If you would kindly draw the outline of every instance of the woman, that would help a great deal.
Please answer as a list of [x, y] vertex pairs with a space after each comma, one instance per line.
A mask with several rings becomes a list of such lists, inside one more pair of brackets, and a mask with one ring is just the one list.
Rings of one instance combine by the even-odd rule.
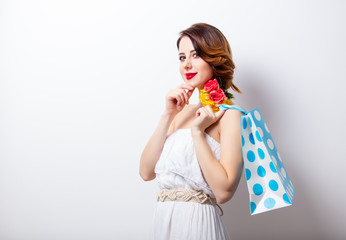
[[[233, 96], [225, 90], [230, 87], [238, 93], [242, 93], [233, 83], [234, 66], [228, 41], [218, 29], [208, 24], [198, 23], [181, 32], [177, 44], [179, 55], [181, 76], [185, 82], [177, 87], [168, 91], [166, 95], [166, 107], [161, 117], [157, 127], [143, 151], [140, 161], [140, 176], [146, 181], [157, 179], [160, 189], [158, 195], [158, 200], [153, 220], [151, 239], [164, 240], [172, 239], [189, 240], [213, 240], [230, 239], [218, 212], [222, 210], [218, 204], [223, 204], [231, 199], [237, 188], [243, 168], [241, 148], [240, 117], [243, 113], [232, 109], [220, 111], [213, 109], [221, 103], [232, 103], [229, 99]], [[203, 101], [195, 105], [189, 104], [189, 99], [196, 87], [199, 91], [201, 101], [207, 96], [210, 105], [206, 105]], [[204, 95], [207, 88], [210, 92], [223, 87], [223, 91], [229, 98], [223, 98], [213, 101], [211, 95]]]

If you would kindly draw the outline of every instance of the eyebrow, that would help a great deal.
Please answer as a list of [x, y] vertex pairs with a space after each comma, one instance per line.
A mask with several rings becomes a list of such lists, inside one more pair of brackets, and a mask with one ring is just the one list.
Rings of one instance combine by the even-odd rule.
[[[195, 50], [194, 49], [189, 52], [192, 53], [193, 52], [197, 50]], [[180, 52], [179, 55], [184, 54], [183, 52]]]

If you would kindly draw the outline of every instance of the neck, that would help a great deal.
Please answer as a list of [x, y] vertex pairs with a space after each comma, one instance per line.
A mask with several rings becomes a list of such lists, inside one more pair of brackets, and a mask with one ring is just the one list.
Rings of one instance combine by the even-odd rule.
[[199, 108], [203, 107], [203, 103], [202, 105], [201, 101], [199, 101], [196, 106], [198, 108]]
[[[201, 101], [200, 102], [200, 97], [199, 100], [196, 106], [198, 108], [203, 107], [203, 105]], [[199, 92], [199, 96], [200, 94], [200, 90], [202, 89], [198, 88]]]

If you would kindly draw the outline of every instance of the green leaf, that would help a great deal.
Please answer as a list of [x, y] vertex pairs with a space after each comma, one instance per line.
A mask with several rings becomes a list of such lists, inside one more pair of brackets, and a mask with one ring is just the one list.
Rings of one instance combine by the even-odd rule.
[[232, 99], [233, 98], [233, 94], [229, 93], [228, 91], [224, 91], [227, 98]]

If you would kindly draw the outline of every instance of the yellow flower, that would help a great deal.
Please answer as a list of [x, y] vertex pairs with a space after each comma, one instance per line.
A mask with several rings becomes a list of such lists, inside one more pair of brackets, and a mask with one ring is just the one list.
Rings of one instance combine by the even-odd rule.
[[[209, 105], [213, 111], [214, 112], [218, 112], [219, 110], [219, 109], [216, 105], [216, 103], [209, 99], [209, 92], [208, 92], [203, 89], [200, 90], [199, 98], [204, 107], [205, 106]], [[231, 105], [232, 103], [233, 102], [229, 99], [227, 98], [221, 103], [219, 103], [220, 105], [223, 104]]]
[[232, 101], [230, 99], [226, 98], [222, 104], [232, 105]]

